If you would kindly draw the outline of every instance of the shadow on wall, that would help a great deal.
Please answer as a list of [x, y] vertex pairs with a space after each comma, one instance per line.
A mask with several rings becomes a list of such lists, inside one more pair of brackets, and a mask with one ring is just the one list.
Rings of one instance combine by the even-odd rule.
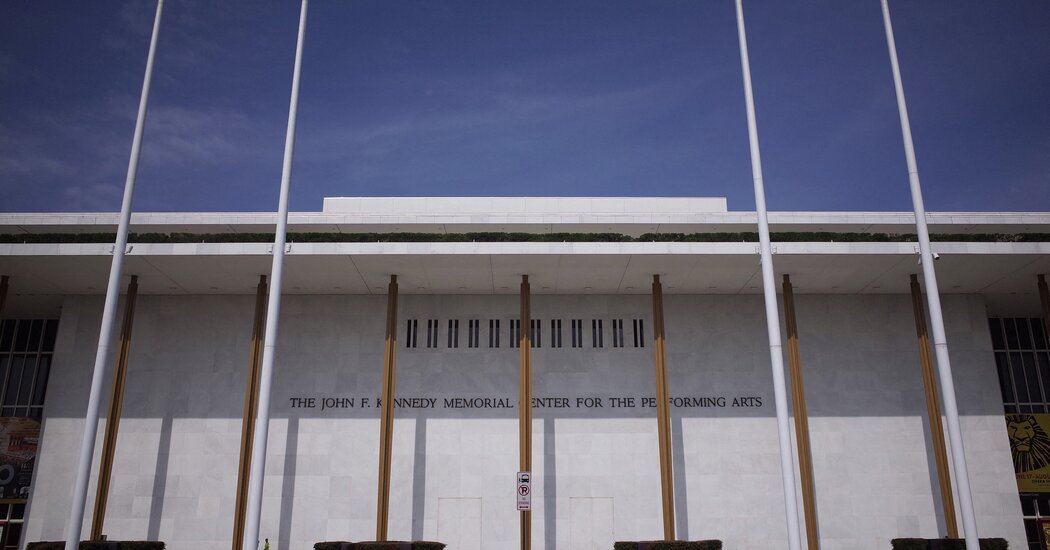
[[415, 452], [414, 457], [413, 480], [412, 526], [411, 531], [413, 540], [424, 540], [423, 532], [425, 513], [426, 462], [427, 452], [426, 438], [427, 430], [427, 418], [416, 418], [415, 423]]
[[549, 417], [543, 420], [544, 454], [543, 460], [544, 472], [544, 491], [545, 495], [543, 503], [545, 509], [544, 514], [545, 548], [549, 550], [557, 549], [557, 486], [556, 451], [554, 419]]
[[281, 499], [281, 509], [278, 536], [278, 548], [291, 548], [290, 543], [294, 501], [295, 501], [295, 478], [297, 465], [298, 447], [299, 421], [296, 417], [288, 419]]
[[147, 535], [148, 540], [160, 540], [160, 528], [163, 512], [171, 444], [172, 426], [173, 422], [171, 416], [165, 416], [162, 421], [157, 453], [157, 461], [154, 476], [152, 491], [152, 498]]
[[[927, 463], [928, 478], [930, 486], [930, 492], [935, 512], [938, 533], [947, 533], [947, 526], [945, 521], [944, 508], [941, 495], [940, 481], [938, 475], [938, 467], [936, 463], [935, 448], [933, 443], [931, 427], [929, 415], [926, 414], [922, 423], [925, 443], [924, 447]], [[938, 417], [936, 420], [940, 422], [942, 418]]]
[[672, 442], [678, 442], [678, 445], [672, 445], [673, 478], [674, 490], [676, 530], [675, 535], [678, 540], [689, 540], [688, 527], [688, 495], [687, 491], [684, 446], [681, 442], [683, 441], [682, 417], [674, 417], [671, 422]]

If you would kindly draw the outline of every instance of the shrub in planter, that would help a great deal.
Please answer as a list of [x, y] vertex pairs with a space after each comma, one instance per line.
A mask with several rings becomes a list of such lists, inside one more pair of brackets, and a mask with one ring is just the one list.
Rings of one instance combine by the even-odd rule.
[[81, 541], [78, 546], [79, 550], [119, 550], [120, 546], [120, 541]]
[[383, 542], [369, 541], [367, 542], [360, 542], [355, 544], [355, 550], [412, 550], [412, 543], [405, 541], [391, 541]]
[[[965, 539], [945, 539], [930, 539], [929, 550], [966, 550]], [[1007, 540], [1000, 538], [983, 538], [979, 540], [979, 546], [981, 550], [1006, 550], [1008, 546]]]
[[120, 550], [165, 550], [165, 543], [158, 541], [119, 541], [119, 546]]
[[649, 550], [687, 550], [690, 548], [687, 542], [683, 541], [658, 541], [650, 544], [649, 546]]
[[722, 542], [719, 540], [704, 540], [702, 541], [662, 541], [653, 543], [650, 547], [651, 550], [722, 550]]
[[370, 541], [371, 542], [359, 542], [355, 544], [355, 550], [398, 550], [398, 547], [390, 543]]
[[[79, 550], [165, 550], [165, 543], [158, 541], [81, 541], [78, 546]], [[64, 542], [59, 541], [57, 542], [33, 542], [27, 544], [26, 550], [64, 550], [65, 546]]]
[[120, 550], [121, 546], [120, 541], [81, 541], [79, 546], [80, 550]]
[[669, 541], [622, 541], [614, 543], [614, 550], [652, 550], [658, 544], [662, 544]]
[[614, 550], [650, 550], [653, 544], [655, 544], [662, 541], [618, 541], [614, 543]]
[[[944, 538], [930, 539], [908, 538], [891, 539], [892, 550], [966, 550], [965, 539], [952, 539]], [[1008, 543], [1005, 539], [999, 538], [984, 538], [979, 540], [979, 545], [981, 550], [1008, 550]]]
[[78, 546], [79, 550], [119, 550], [121, 546], [120, 541], [81, 541]]
[[648, 547], [649, 550], [691, 550], [692, 546], [689, 546], [689, 543], [685, 541], [659, 541], [651, 543]]
[[722, 550], [722, 541], [718, 540], [703, 540], [701, 541], [623, 541], [614, 543], [614, 550]]
[[326, 541], [322, 542], [318, 542], [314, 544], [314, 550], [355, 550], [356, 547], [355, 543], [344, 541]]
[[[121, 545], [120, 541], [80, 541], [78, 548], [81, 550], [119, 550]], [[26, 548], [29, 550], [64, 550], [65, 546], [65, 542], [57, 541], [59, 542], [41, 542], [29, 543]]]
[[446, 544], [440, 542], [430, 541], [414, 541], [412, 546], [413, 550], [443, 550], [446, 546]]

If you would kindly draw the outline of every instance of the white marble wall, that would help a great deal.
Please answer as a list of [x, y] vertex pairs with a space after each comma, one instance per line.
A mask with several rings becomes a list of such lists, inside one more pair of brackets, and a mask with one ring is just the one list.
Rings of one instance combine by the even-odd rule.
[[[610, 548], [613, 540], [659, 538], [662, 533], [655, 409], [639, 405], [654, 394], [650, 303], [647, 296], [538, 296], [533, 297], [533, 317], [543, 320], [543, 347], [534, 351], [534, 396], [568, 398], [570, 408], [534, 410], [534, 548]], [[187, 297], [143, 296], [139, 299], [124, 410], [105, 531], [112, 538], [161, 538], [173, 549], [228, 549], [253, 300], [251, 296]], [[890, 537], [938, 535], [936, 490], [909, 296], [801, 296], [796, 299], [809, 412], [822, 546], [828, 549], [886, 549]], [[517, 398], [518, 350], [508, 347], [508, 320], [517, 316], [517, 296], [401, 296], [398, 324], [397, 395], [404, 398], [439, 398], [434, 409], [398, 409], [394, 429], [390, 537], [397, 539], [443, 539], [457, 549], [515, 548], [519, 531], [512, 484], [518, 467], [517, 409], [444, 408], [443, 398]], [[303, 549], [322, 539], [364, 540], [374, 538], [379, 426], [375, 398], [380, 394], [385, 296], [285, 296], [274, 390], [261, 535], [276, 549]], [[726, 407], [672, 408], [677, 526], [681, 538], [722, 538], [729, 548], [783, 548], [786, 534], [768, 351], [761, 296], [668, 296], [665, 308], [670, 392], [673, 397], [727, 397]], [[944, 304], [981, 535], [1007, 537], [1014, 547], [1023, 547], [1024, 538], [981, 299], [949, 296]], [[101, 309], [99, 297], [69, 297], [64, 305], [56, 358], [48, 390], [42, 449], [30, 507], [26, 541], [63, 537]], [[570, 348], [570, 319], [583, 319], [585, 348]], [[467, 349], [468, 319], [481, 319], [481, 349]], [[418, 348], [405, 349], [405, 320], [419, 319]], [[439, 348], [426, 349], [426, 319], [440, 321]], [[489, 318], [501, 319], [501, 349], [488, 349]], [[605, 349], [590, 349], [593, 318], [603, 319]], [[562, 318], [562, 349], [550, 349], [550, 318]], [[612, 348], [612, 319], [624, 319], [625, 349]], [[631, 320], [644, 319], [646, 348], [634, 349]], [[355, 407], [320, 410], [325, 397], [353, 397]], [[449, 318], [459, 319], [459, 349], [446, 349]], [[611, 408], [610, 397], [634, 397], [635, 407]], [[762, 407], [732, 407], [732, 399], [761, 398]], [[577, 408], [576, 398], [601, 398], [602, 408]], [[292, 397], [314, 397], [314, 408], [293, 407]]]

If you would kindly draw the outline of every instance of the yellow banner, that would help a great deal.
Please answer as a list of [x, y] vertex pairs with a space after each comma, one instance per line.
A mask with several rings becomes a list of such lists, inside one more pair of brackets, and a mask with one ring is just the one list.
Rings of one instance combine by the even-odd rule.
[[1010, 414], [1005, 417], [1019, 492], [1044, 493], [1050, 492], [1050, 434], [1050, 414]]

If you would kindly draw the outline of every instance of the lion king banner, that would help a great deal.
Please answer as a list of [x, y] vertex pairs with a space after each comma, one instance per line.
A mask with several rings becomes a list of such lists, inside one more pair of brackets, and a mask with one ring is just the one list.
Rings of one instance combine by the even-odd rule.
[[31, 418], [13, 417], [0, 417], [0, 498], [28, 498], [29, 487], [33, 472], [39, 438], [40, 426], [39, 422]]
[[1027, 493], [1050, 493], [1050, 434], [1050, 414], [1007, 414], [1006, 420], [1017, 483], [1019, 491]]

